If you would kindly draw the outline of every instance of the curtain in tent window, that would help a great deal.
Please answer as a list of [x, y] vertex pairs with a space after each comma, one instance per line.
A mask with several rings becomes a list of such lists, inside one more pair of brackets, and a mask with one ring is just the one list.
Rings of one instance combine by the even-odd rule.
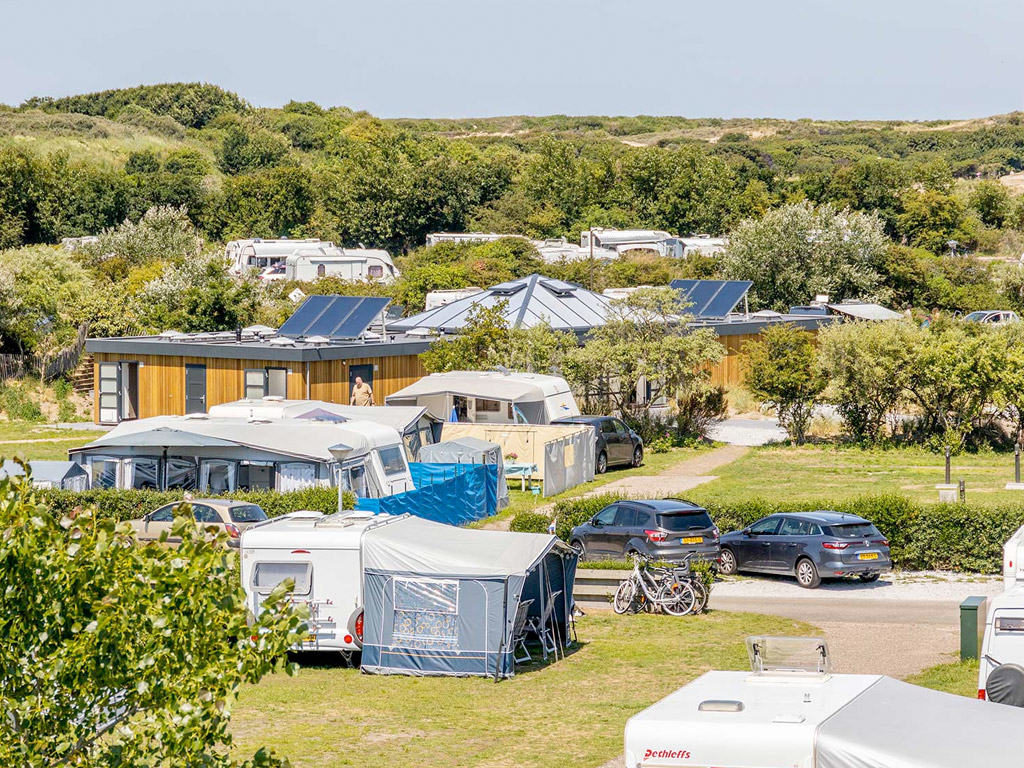
[[226, 493], [236, 490], [236, 465], [234, 461], [220, 460], [203, 460], [200, 464], [199, 489], [204, 492], [219, 493]]
[[159, 489], [160, 485], [159, 470], [159, 459], [147, 457], [137, 457], [124, 460], [125, 472], [125, 486], [137, 489]]
[[165, 477], [167, 489], [174, 489], [195, 490], [197, 481], [197, 468], [195, 462], [191, 460], [175, 458], [171, 458], [166, 461]]
[[411, 648], [457, 650], [459, 646], [458, 637], [458, 582], [436, 580], [396, 578], [393, 583], [394, 612], [393, 625], [393, 641], [402, 647]]
[[308, 488], [316, 485], [316, 468], [314, 464], [303, 462], [291, 462], [278, 465], [276, 487], [278, 491], [283, 492]]
[[97, 488], [113, 488], [117, 486], [118, 468], [118, 459], [98, 457], [90, 457], [88, 462], [91, 478], [92, 487]]

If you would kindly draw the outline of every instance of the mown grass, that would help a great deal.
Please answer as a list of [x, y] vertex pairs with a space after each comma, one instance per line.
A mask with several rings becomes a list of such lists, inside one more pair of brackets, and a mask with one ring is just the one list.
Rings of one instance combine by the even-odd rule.
[[16, 421], [0, 421], [0, 457], [9, 459], [19, 455], [28, 460], [66, 460], [68, 449], [83, 446], [106, 432], [95, 430], [81, 430], [55, 429], [44, 424]]
[[808, 634], [813, 628], [782, 618], [734, 613], [716, 612], [694, 617], [591, 615], [579, 620], [580, 647], [558, 663], [533, 668], [497, 685], [490, 679], [419, 678], [362, 675], [358, 670], [336, 667], [304, 668], [293, 678], [278, 674], [244, 690], [235, 711], [232, 727], [239, 752], [245, 755], [266, 744], [289, 758], [296, 768], [355, 766], [478, 768], [562, 768], [566, 766], [598, 766], [620, 753], [625, 720], [709, 669], [747, 669], [744, 638], [751, 634]]
[[[944, 482], [944, 456], [918, 448], [903, 448], [886, 450], [823, 446], [769, 446], [753, 449], [738, 460], [715, 471], [718, 479], [695, 489], [690, 496], [703, 503], [740, 501], [757, 496], [782, 498], [794, 501], [833, 498], [839, 500], [870, 494], [899, 493], [917, 501], [930, 502], [939, 501], [934, 485]], [[1004, 490], [1005, 484], [1014, 480], [1014, 459], [1011, 453], [984, 452], [953, 457], [951, 481], [955, 483], [961, 478], [965, 479], [967, 499], [975, 503], [1018, 502], [1024, 500], [1024, 494]]]
[[906, 681], [925, 687], [971, 698], [976, 697], [978, 688], [979, 663], [976, 659], [958, 662], [942, 664], [927, 669], [916, 675], [909, 677]]

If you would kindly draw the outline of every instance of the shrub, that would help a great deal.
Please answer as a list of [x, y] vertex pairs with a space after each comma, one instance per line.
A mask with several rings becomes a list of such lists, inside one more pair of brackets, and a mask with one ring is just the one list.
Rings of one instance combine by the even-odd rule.
[[[114, 489], [93, 489], [82, 492], [46, 489], [38, 492], [54, 517], [60, 518], [70, 513], [75, 507], [94, 505], [100, 517], [112, 518], [119, 521], [137, 518], [161, 506], [184, 498], [184, 490], [167, 491]], [[337, 490], [333, 488], [316, 487], [282, 493], [274, 491], [239, 491], [226, 496], [234, 500], [252, 502], [262, 507], [269, 516], [273, 517], [300, 510], [312, 510], [329, 514], [337, 511]], [[355, 496], [346, 492], [343, 502], [344, 509], [354, 508]]]
[[624, 498], [622, 494], [612, 493], [605, 493], [600, 495], [562, 500], [555, 504], [554, 512], [556, 520], [556, 535], [563, 540], [568, 540], [572, 528], [589, 520], [598, 512], [609, 504]]
[[15, 383], [4, 388], [0, 394], [0, 404], [10, 420], [40, 421], [44, 418], [39, 404], [32, 399], [24, 387]]
[[510, 530], [515, 532], [538, 533], [547, 533], [550, 522], [550, 518], [543, 514], [523, 511], [516, 514], [513, 518], [510, 524]]

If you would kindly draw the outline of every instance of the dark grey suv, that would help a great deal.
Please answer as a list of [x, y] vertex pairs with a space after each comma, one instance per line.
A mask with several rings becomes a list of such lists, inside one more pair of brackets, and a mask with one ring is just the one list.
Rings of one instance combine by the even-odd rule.
[[608, 559], [621, 559], [633, 552], [672, 562], [679, 562], [688, 554], [693, 554], [695, 558], [717, 562], [719, 555], [719, 531], [704, 508], [684, 500], [667, 499], [663, 500], [625, 500], [613, 503], [601, 510], [589, 521], [573, 528], [568, 541], [580, 554], [581, 559], [599, 560]]
[[599, 474], [606, 472], [608, 468], [615, 466], [640, 467], [643, 461], [644, 451], [643, 440], [635, 431], [631, 429], [620, 419], [609, 416], [580, 415], [555, 419], [552, 424], [576, 424], [594, 427], [596, 439], [595, 452], [595, 471]]
[[869, 521], [857, 516], [831, 511], [815, 512], [775, 514], [760, 520], [742, 531], [729, 532], [721, 537], [721, 573], [727, 575], [745, 571], [794, 575], [801, 587], [817, 588], [823, 578], [834, 578], [855, 575], [865, 582], [876, 581], [882, 572], [891, 569], [889, 541]]

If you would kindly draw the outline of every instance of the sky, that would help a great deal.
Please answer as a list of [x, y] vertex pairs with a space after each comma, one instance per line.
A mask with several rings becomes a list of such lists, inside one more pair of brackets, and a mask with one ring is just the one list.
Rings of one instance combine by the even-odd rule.
[[1024, 109], [1024, 47], [1017, 42], [1024, 24], [1024, 4], [1019, 0], [512, 0], [419, 0], [291, 0], [175, 0], [169, 3], [150, 0], [0, 0], [0, 103], [15, 105], [32, 96], [58, 96], [158, 82], [205, 81], [232, 90], [256, 106], [275, 107], [292, 100], [363, 109], [382, 117], [465, 117], [522, 114], [677, 115], [692, 117], [760, 117], [836, 119], [961, 119]]

